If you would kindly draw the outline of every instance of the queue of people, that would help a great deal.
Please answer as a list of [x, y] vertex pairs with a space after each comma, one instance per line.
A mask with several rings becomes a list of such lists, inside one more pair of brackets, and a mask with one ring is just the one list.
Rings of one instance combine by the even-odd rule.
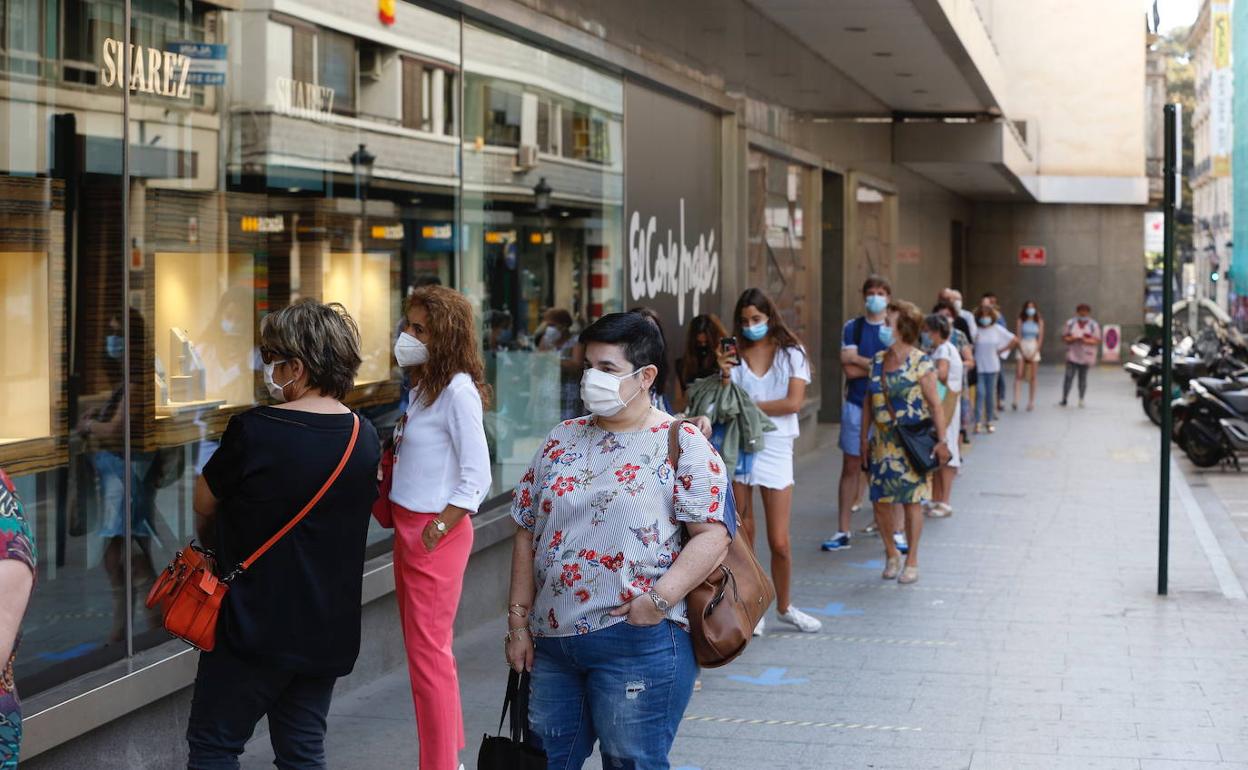
[[[530, 732], [552, 767], [580, 767], [598, 742], [605, 766], [663, 767], [698, 677], [685, 598], [719, 566], [737, 532], [752, 549], [765, 530], [778, 620], [806, 634], [820, 631], [822, 623], [792, 604], [793, 566], [790, 526], [795, 485], [794, 446], [813, 368], [808, 352], [767, 293], [753, 287], [740, 294], [728, 326], [711, 313], [692, 318], [673, 375], [675, 403], [668, 401], [669, 355], [662, 318], [650, 307], [608, 314], [576, 333], [570, 314], [555, 307], [543, 314], [537, 348], [559, 353], [561, 369], [579, 368], [575, 391], [561, 389], [563, 419], [553, 426], [512, 494], [513, 546], [504, 657], [514, 671], [530, 672]], [[267, 716], [278, 766], [324, 768], [327, 717], [336, 680], [351, 672], [360, 648], [360, 596], [369, 515], [393, 530], [396, 601], [411, 683], [422, 770], [456, 770], [466, 743], [452, 633], [473, 543], [473, 516], [494, 486], [484, 416], [491, 399], [473, 306], [460, 292], [432, 283], [410, 293], [392, 352], [405, 377], [403, 412], [384, 447], [371, 423], [343, 404], [362, 362], [359, 327], [341, 306], [304, 299], [265, 316], [257, 352], [272, 403], [234, 416], [195, 483], [197, 533], [227, 568], [270, 540], [264, 560], [235, 571], [212, 651], [201, 654], [187, 729], [190, 768], [234, 767], [258, 721]], [[987, 293], [971, 313], [956, 290], [944, 289], [930, 315], [894, 295], [888, 281], [872, 276], [862, 286], [863, 312], [842, 327], [841, 360], [846, 379], [839, 443], [843, 455], [836, 531], [822, 545], [829, 552], [852, 547], [852, 515], [867, 492], [885, 553], [883, 578], [917, 582], [924, 519], [952, 516], [952, 491], [970, 435], [994, 431], [1004, 405], [1003, 362], [1014, 356], [1014, 411], [1027, 384], [1027, 412], [1035, 409], [1036, 375], [1047, 327], [1036, 302], [1024, 302], [1011, 330], [994, 296]], [[10, 662], [0, 686], [0, 716], [21, 736], [10, 666], [21, 615], [33, 581], [35, 553], [11, 484], [0, 472], [0, 580], [0, 660]], [[1085, 304], [1062, 328], [1068, 353], [1061, 405], [1078, 378], [1081, 407], [1102, 331]], [[313, 515], [275, 542], [272, 534], [311, 496]], [[487, 321], [489, 345], [511, 345], [496, 317]], [[106, 405], [85, 429], [105, 434], [112, 418]], [[916, 441], [935, 459], [928, 468], [915, 461]], [[13, 740], [0, 744], [0, 759], [17, 756]], [[636, 701], [620, 711], [619, 692]], [[142, 518], [130, 527], [143, 538]], [[669, 433], [680, 449], [669, 455]]]

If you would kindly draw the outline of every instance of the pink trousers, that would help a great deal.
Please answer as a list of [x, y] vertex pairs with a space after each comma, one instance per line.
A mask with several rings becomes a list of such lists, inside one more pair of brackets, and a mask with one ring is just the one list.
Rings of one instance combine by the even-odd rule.
[[420, 770], [458, 770], [458, 752], [466, 746], [456, 663], [452, 649], [454, 621], [462, 591], [463, 578], [473, 543], [473, 530], [470, 518], [466, 517], [446, 534], [431, 553], [426, 550], [420, 534], [436, 514], [412, 512], [394, 505], [395, 542], [394, 567], [399, 614], [404, 637], [419, 739]]

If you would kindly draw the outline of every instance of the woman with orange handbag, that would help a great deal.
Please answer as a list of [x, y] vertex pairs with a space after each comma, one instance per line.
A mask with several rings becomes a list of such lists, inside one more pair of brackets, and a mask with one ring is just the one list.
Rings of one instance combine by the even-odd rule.
[[[265, 316], [259, 333], [266, 388], [277, 403], [252, 409], [232, 417], [216, 451], [195, 483], [194, 505], [200, 539], [215, 549], [220, 571], [234, 574], [220, 611], [214, 650], [201, 654], [188, 725], [189, 769], [235, 768], [258, 720], [267, 715], [277, 764], [283, 767], [324, 768], [327, 716], [335, 680], [351, 672], [360, 647], [360, 597], [370, 505], [375, 497], [379, 444], [375, 429], [340, 402], [352, 388], [361, 361], [359, 329], [340, 306], [304, 300]], [[304, 517], [266, 550], [260, 548], [298, 515], [332, 476], [333, 481]], [[238, 571], [240, 563], [259, 550], [263, 552], [248, 568]]]
[[482, 412], [489, 393], [471, 305], [461, 293], [442, 286], [419, 287], [406, 303], [407, 325], [395, 343], [395, 357], [412, 384], [410, 403], [395, 430], [390, 477], [381, 481], [388, 489], [387, 500], [379, 500], [380, 520], [395, 529], [394, 566], [399, 614], [405, 642], [418, 730], [421, 770], [455, 770], [459, 765], [458, 752], [466, 745], [456, 666], [452, 650], [454, 621], [473, 540], [471, 517], [490, 490], [492, 478]]

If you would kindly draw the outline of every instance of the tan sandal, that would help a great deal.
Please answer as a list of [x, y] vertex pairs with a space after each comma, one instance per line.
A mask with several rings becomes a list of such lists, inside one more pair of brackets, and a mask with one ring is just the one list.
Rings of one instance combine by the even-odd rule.
[[898, 580], [898, 584], [911, 584], [917, 581], [919, 576], [917, 566], [907, 566], [902, 571]]
[[881, 579], [888, 580], [896, 579], [901, 569], [901, 558], [897, 556], [887, 558], [886, 566], [882, 574]]

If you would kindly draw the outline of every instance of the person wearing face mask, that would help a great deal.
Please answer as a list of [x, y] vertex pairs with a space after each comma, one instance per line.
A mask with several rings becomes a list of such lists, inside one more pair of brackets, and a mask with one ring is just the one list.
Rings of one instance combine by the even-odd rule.
[[579, 398], [579, 384], [584, 358], [584, 348], [572, 331], [574, 320], [570, 312], [562, 308], [550, 308], [543, 316], [543, 326], [538, 335], [538, 351], [558, 352], [560, 361], [561, 402], [560, 407], [561, 416], [566, 419], [580, 414], [582, 408]]
[[392, 477], [381, 486], [388, 489], [388, 521], [395, 529], [395, 582], [418, 729], [421, 770], [456, 770], [465, 739], [453, 642], [453, 626], [474, 537], [471, 519], [493, 486], [483, 415], [489, 397], [471, 304], [461, 293], [443, 286], [423, 286], [411, 294], [406, 307], [407, 326], [394, 345], [395, 357], [411, 384], [411, 403], [394, 430]]
[[986, 300], [976, 311], [975, 316], [978, 329], [974, 345], [974, 354], [977, 370], [977, 379], [974, 432], [978, 434], [981, 430], [991, 433], [995, 432], [994, 422], [997, 418], [997, 381], [1001, 373], [1002, 361], [1001, 356], [1016, 345], [1016, 337], [998, 322], [999, 312]]
[[689, 388], [695, 381], [720, 374], [721, 365], [721, 341], [729, 335], [717, 315], [711, 313], [695, 316], [689, 323], [684, 350], [684, 355], [676, 360], [676, 408], [680, 411], [687, 409]]
[[870, 364], [875, 354], [886, 347], [880, 336], [888, 303], [891, 299], [891, 285], [880, 276], [870, 276], [862, 286], [864, 314], [849, 321], [843, 327], [840, 359], [846, 379], [845, 398], [841, 413], [839, 444], [842, 454], [842, 465], [838, 491], [838, 530], [821, 544], [824, 551], [844, 550], [851, 547], [852, 514], [856, 510], [866, 486], [858, 451]]
[[562, 422], [551, 430], [513, 494], [511, 514], [518, 527], [514, 536], [505, 656], [514, 671], [531, 671], [530, 732], [552, 768], [581, 768], [598, 742], [604, 767], [663, 768], [692, 693], [698, 669], [689, 632], [685, 596], [723, 560], [731, 539], [724, 518], [728, 480], [723, 462], [699, 430], [685, 422], [676, 429], [681, 453], [675, 469], [667, 461], [672, 418], [652, 405], [649, 394], [667, 364], [661, 335], [642, 315], [613, 312], [594, 322], [579, 336], [587, 349], [580, 396], [591, 414]]
[[360, 646], [362, 576], [370, 508], [377, 493], [376, 472], [380, 454], [376, 429], [341, 402], [352, 389], [361, 362], [359, 329], [342, 307], [305, 299], [266, 315], [260, 326], [260, 352], [266, 387], [275, 402], [232, 416], [216, 450], [195, 482], [193, 503], [199, 540], [215, 552], [220, 573], [230, 572], [288, 524], [340, 468], [310, 512], [249, 567], [237, 573], [222, 604], [214, 651], [200, 653], [186, 734], [189, 748], [188, 769], [236, 767], [257, 722], [267, 715], [276, 764], [281, 767], [326, 768], [324, 739], [334, 682], [352, 671]]
[[1038, 367], [1041, 360], [1045, 327], [1044, 320], [1035, 302], [1027, 300], [1021, 309], [1016, 324], [1016, 335], [1019, 340], [1016, 367], [1012, 409], [1017, 410], [1023, 381], [1027, 382], [1029, 387], [1029, 397], [1026, 409], [1030, 412], [1034, 410]]
[[922, 476], [909, 464], [894, 423], [930, 419], [940, 440], [936, 445], [936, 455], [942, 465], [950, 460], [950, 449], [945, 442], [946, 422], [938, 392], [937, 370], [930, 358], [915, 347], [920, 335], [923, 317], [918, 308], [909, 302], [895, 301], [889, 305], [885, 338], [890, 347], [874, 357], [869, 388], [870, 420], [865, 422], [860, 438], [861, 456], [866, 459], [877, 526], [882, 530], [893, 525], [895, 507], [899, 505], [904, 509], [907, 549], [904, 569], [901, 560], [901, 550], [892, 538], [883, 538], [886, 560], [883, 579], [896, 579], [904, 585], [917, 581], [919, 545], [923, 527], [922, 502], [931, 498], [930, 474]]
[[1098, 348], [1101, 340], [1101, 328], [1098, 322], [1091, 317], [1091, 308], [1087, 303], [1077, 305], [1076, 316], [1066, 322], [1062, 338], [1067, 346], [1066, 368], [1060, 405], [1067, 406], [1069, 395], [1074, 379], [1078, 375], [1079, 385], [1079, 407], [1084, 408], [1087, 385], [1087, 377], [1090, 366], [1096, 364]]
[[[790, 331], [769, 297], [761, 289], [751, 288], [742, 293], [737, 302], [734, 313], [736, 335], [740, 341], [741, 364], [737, 366], [725, 362], [721, 376], [744, 390], [760, 409], [774, 424], [777, 430], [765, 433], [762, 449], [754, 454], [751, 468], [737, 470], [734, 479], [734, 492], [744, 534], [752, 544], [757, 544], [753, 500], [756, 487], [762, 499], [779, 619], [803, 632], [812, 633], [821, 629], [821, 622], [791, 604], [792, 559], [791, 555], [790, 524], [794, 483], [793, 446], [799, 434], [798, 414], [805, 400], [806, 388], [812, 379], [809, 357], [795, 334]], [[754, 634], [763, 634], [765, 620], [761, 618]]]

